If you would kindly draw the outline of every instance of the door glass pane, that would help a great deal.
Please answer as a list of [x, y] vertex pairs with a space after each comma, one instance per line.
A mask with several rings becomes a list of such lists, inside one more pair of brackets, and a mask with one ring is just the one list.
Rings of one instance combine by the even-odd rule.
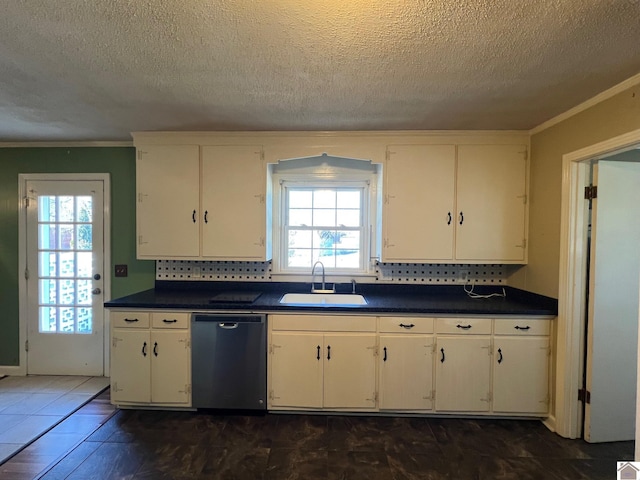
[[38, 201], [38, 251], [39, 321], [40, 332], [50, 333], [83, 334], [92, 333], [92, 306], [93, 244], [93, 200], [91, 196], [39, 196]]

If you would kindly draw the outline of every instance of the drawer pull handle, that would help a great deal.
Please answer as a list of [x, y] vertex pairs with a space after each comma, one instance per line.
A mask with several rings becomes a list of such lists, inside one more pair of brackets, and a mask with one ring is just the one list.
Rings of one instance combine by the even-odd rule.
[[416, 325], [412, 324], [408, 324], [406, 325], [402, 323], [400, 324], [399, 325], [399, 326], [406, 329], [410, 329], [414, 327]]
[[146, 351], [147, 343], [145, 342], [143, 343], [142, 352], [143, 356], [146, 357], [147, 355]]
[[196, 223], [196, 210], [193, 210], [192, 215], [192, 219], [193, 223]]
[[502, 364], [501, 363], [503, 359], [503, 357], [500, 347], [498, 350], [499, 357], [498, 360], [498, 364]]
[[444, 363], [445, 359], [445, 353], [443, 348], [441, 348], [441, 363]]
[[450, 225], [452, 221], [452, 217], [451, 212], [448, 212], [448, 218], [447, 225]]
[[169, 324], [173, 323], [177, 323], [177, 319], [163, 319], [163, 323], [167, 323]]
[[383, 350], [384, 353], [383, 360], [385, 363], [387, 360], [387, 347], [384, 347]]
[[140, 321], [139, 320], [138, 318], [130, 319], [128, 318], [124, 318], [124, 321], [128, 323], [132, 323]]
[[523, 330], [525, 331], [530, 329], [530, 326], [521, 327], [517, 325], [514, 328], [518, 330]]
[[464, 221], [464, 218], [463, 213], [464, 212], [460, 211], [459, 218], [459, 224], [462, 225]]
[[331, 356], [330, 358], [330, 348], [331, 348], [329, 344], [327, 347], [327, 360], [330, 360]]
[[158, 344], [157, 342], [154, 342], [154, 345], [153, 352], [156, 357], [158, 356], [157, 350]]
[[321, 348], [318, 344], [317, 349], [317, 359], [319, 362], [320, 358], [320, 352]]
[[208, 210], [206, 210], [204, 216], [204, 220], [205, 224], [208, 224]]
[[472, 328], [472, 325], [461, 325], [459, 324], [455, 326], [460, 329], [468, 330]]

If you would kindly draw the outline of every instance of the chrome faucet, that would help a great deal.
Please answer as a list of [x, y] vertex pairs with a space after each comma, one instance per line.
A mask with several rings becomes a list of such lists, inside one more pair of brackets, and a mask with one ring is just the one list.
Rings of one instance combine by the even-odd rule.
[[[325, 282], [325, 269], [324, 264], [320, 261], [316, 261], [312, 268], [311, 289], [311, 293], [335, 293], [335, 283], [333, 289], [331, 290], [326, 289]], [[321, 289], [315, 289], [315, 271], [318, 264], [322, 267], [322, 283]]]
[[355, 294], [356, 292], [356, 281], [355, 279], [351, 279], [352, 287], [352, 294]]

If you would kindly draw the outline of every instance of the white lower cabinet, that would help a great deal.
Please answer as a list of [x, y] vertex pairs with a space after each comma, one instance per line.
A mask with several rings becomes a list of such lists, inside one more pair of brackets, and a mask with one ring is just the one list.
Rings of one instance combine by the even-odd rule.
[[191, 406], [190, 362], [191, 358], [188, 314], [167, 312], [111, 312], [112, 329], [111, 336], [111, 401], [115, 404], [159, 405], [168, 406]]
[[[549, 332], [549, 321], [545, 320], [530, 321], [522, 320], [501, 321], [497, 320], [494, 341], [493, 370], [493, 411], [497, 413], [520, 413], [543, 414], [548, 413], [549, 403], [549, 361], [550, 357]], [[511, 335], [502, 335], [506, 333]]]
[[433, 325], [433, 318], [385, 317], [380, 317], [379, 322], [379, 406], [380, 410], [412, 411], [431, 410], [433, 406], [433, 352], [434, 348]]
[[[270, 329], [268, 368], [269, 401], [268, 409], [317, 409], [371, 411], [376, 409], [376, 371], [375, 358], [377, 343], [374, 317], [303, 316], [274, 315], [269, 317]], [[299, 331], [280, 331], [295, 328]], [[326, 331], [325, 329], [342, 330], [347, 331]]]
[[490, 361], [491, 341], [491, 336], [447, 337], [438, 336], [437, 342], [436, 361], [436, 410], [441, 411], [470, 412], [488, 412], [490, 408], [490, 373], [491, 365]]

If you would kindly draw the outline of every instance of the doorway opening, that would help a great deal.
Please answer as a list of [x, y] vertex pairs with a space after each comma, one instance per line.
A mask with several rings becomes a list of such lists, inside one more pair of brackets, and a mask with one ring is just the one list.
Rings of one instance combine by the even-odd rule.
[[[588, 207], [584, 199], [584, 187], [589, 184], [591, 162], [605, 159], [613, 154], [633, 150], [640, 142], [640, 130], [634, 131], [568, 154], [563, 157], [563, 174], [562, 197], [559, 308], [557, 331], [556, 397], [555, 429], [560, 435], [570, 438], [577, 438], [581, 436], [582, 422], [582, 404], [578, 399], [584, 371], [583, 361], [586, 347], [583, 343], [586, 333], [586, 321], [588, 309], [587, 292], [587, 243], [585, 234], [589, 220]], [[594, 294], [591, 288], [590, 297]]]

